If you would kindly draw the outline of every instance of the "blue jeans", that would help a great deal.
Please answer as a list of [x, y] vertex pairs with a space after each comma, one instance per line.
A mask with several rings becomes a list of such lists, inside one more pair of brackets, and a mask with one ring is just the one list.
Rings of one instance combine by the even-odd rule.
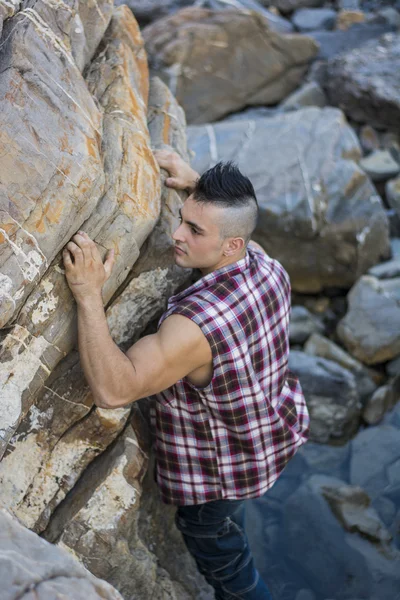
[[197, 505], [179, 506], [176, 513], [176, 525], [181, 532], [188, 549], [194, 558], [198, 568], [210, 585], [215, 589], [215, 600], [272, 600], [270, 593], [255, 567], [244, 528], [244, 501], [238, 500], [217, 500]]

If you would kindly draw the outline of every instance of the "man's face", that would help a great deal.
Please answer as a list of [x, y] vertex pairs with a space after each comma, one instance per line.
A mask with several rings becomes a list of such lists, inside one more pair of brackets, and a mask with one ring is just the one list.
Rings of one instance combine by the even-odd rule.
[[220, 224], [223, 217], [223, 209], [214, 205], [197, 203], [191, 194], [186, 200], [181, 210], [181, 222], [178, 228], [172, 236], [175, 242], [175, 260], [176, 264], [182, 267], [197, 268], [202, 270], [203, 274], [210, 272], [216, 268], [224, 257], [224, 252], [226, 241], [222, 240], [220, 236]]

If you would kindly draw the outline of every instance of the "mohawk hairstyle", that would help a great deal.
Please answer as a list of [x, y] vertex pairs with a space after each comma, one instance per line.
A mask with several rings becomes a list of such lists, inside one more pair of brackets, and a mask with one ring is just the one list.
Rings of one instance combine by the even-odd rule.
[[243, 237], [247, 244], [257, 224], [258, 212], [258, 204], [254, 188], [249, 178], [241, 173], [238, 167], [231, 161], [226, 162], [219, 162], [213, 167], [209, 169], [197, 180], [193, 193], [193, 197], [196, 202], [203, 204], [213, 204], [226, 210], [223, 221], [220, 227], [222, 238], [231, 237]]
[[248, 177], [242, 174], [237, 166], [231, 161], [226, 162], [219, 162], [213, 167], [204, 172], [202, 176], [198, 179], [194, 191], [195, 200], [202, 203], [213, 203], [228, 207], [246, 206], [251, 198], [258, 205], [253, 185]]

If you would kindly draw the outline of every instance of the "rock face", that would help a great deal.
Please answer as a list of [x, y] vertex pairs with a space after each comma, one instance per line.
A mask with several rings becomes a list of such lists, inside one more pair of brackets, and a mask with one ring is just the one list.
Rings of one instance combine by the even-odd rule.
[[280, 260], [290, 274], [293, 289], [302, 292], [314, 292], [328, 286], [349, 287], [372, 265], [389, 252], [388, 225], [381, 201], [372, 184], [356, 163], [361, 157], [360, 147], [352, 129], [348, 126], [342, 113], [336, 109], [305, 108], [298, 111], [266, 118], [233, 120], [188, 128], [188, 146], [195, 153], [191, 164], [201, 173], [219, 160], [234, 160], [253, 183], [259, 203], [261, 215], [255, 238], [270, 255]]
[[20, 525], [21, 524], [2, 508], [0, 512], [0, 549], [1, 559], [0, 574], [2, 585], [2, 600], [48, 600], [52, 598], [62, 598], [66, 600], [122, 600], [122, 596], [107, 583], [96, 578], [80, 565], [70, 554], [55, 547]]
[[400, 60], [400, 36], [396, 34], [387, 34], [377, 42], [370, 42], [361, 49], [354, 50], [331, 61], [326, 70], [324, 78], [324, 86], [331, 104], [339, 106], [356, 121], [368, 123], [379, 128], [388, 128], [392, 130], [399, 130], [400, 124], [399, 68]]
[[[111, 334], [122, 347], [131, 345], [165, 308], [168, 296], [187, 281], [188, 273], [173, 264], [171, 235], [176, 226], [178, 211], [185, 196], [165, 187], [151, 148], [171, 147], [187, 159], [184, 113], [161, 80], [149, 80], [146, 55], [137, 23], [127, 7], [113, 8], [113, 2], [104, 0], [94, 3], [67, 1], [63, 3], [23, 1], [20, 11], [5, 21], [1, 47], [0, 99], [2, 110], [0, 169], [0, 311], [2, 323], [0, 357], [1, 503], [27, 527], [55, 541], [61, 536], [56, 527], [61, 521], [64, 534], [61, 543], [93, 571], [112, 582], [131, 598], [141, 585], [150, 598], [183, 600], [205, 587], [176, 532], [177, 554], [186, 564], [188, 580], [171, 575], [159, 563], [150, 543], [145, 549], [137, 534], [142, 518], [157, 531], [168, 511], [142, 515], [140, 504], [141, 483], [147, 467], [150, 448], [149, 434], [141, 435], [142, 421], [132, 407], [114, 410], [95, 408], [76, 353], [76, 310], [63, 273], [59, 251], [78, 229], [84, 229], [96, 242], [102, 253], [109, 248], [116, 248], [116, 268], [103, 291]], [[66, 581], [43, 582], [35, 575], [40, 599], [67, 593], [70, 584], [71, 598], [120, 598], [117, 592], [106, 594], [104, 585], [85, 583], [77, 566], [81, 588]], [[175, 511], [167, 513], [171, 531]], [[168, 567], [175, 561], [170, 545]], [[111, 551], [121, 570], [109, 561]], [[87, 527], [87, 535], [82, 538], [81, 527]], [[140, 556], [143, 547], [147, 562]]]
[[[225, 115], [250, 105], [275, 104], [297, 87], [317, 49], [316, 43], [306, 37], [298, 35], [281, 35], [270, 30], [265, 19], [253, 12], [233, 11], [214, 11], [198, 8], [188, 8], [146, 27], [143, 32], [152, 72], [164, 80], [185, 110], [188, 123], [198, 124], [217, 120]], [[247, 85], [242, 85], [245, 77]]]

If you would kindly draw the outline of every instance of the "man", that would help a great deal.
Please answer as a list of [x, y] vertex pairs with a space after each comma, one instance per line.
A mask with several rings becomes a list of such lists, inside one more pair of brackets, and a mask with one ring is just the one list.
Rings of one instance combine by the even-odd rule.
[[166, 185], [191, 191], [181, 211], [181, 223], [174, 234], [176, 263], [184, 267], [197, 267], [203, 276], [186, 290], [171, 298], [166, 313], [162, 316], [157, 333], [141, 339], [124, 354], [111, 340], [104, 313], [100, 289], [111, 273], [114, 258], [111, 252], [103, 264], [96, 246], [85, 233], [79, 232], [63, 251], [67, 279], [78, 306], [79, 349], [82, 364], [96, 404], [104, 408], [114, 408], [156, 394], [155, 413], [152, 418], [156, 434], [156, 477], [163, 501], [177, 505], [176, 523], [201, 572], [213, 587], [218, 600], [268, 600], [272, 597], [255, 568], [244, 529], [244, 499], [262, 495], [274, 482], [300, 445], [306, 441], [309, 420], [299, 382], [287, 369], [290, 286], [286, 270], [249, 239], [256, 225], [258, 205], [252, 184], [234, 165], [220, 163], [200, 176], [174, 153], [159, 150], [156, 155], [160, 165], [171, 173]]

